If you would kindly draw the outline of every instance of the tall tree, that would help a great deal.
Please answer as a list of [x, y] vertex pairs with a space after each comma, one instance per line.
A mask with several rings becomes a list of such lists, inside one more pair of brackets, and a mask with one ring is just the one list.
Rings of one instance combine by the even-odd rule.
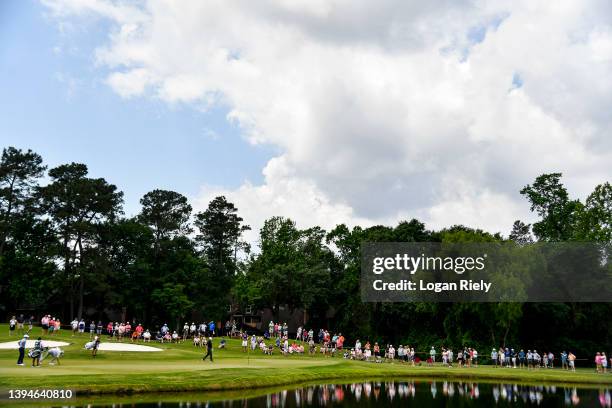
[[238, 211], [234, 204], [230, 202], [223, 196], [219, 196], [212, 200], [205, 211], [196, 214], [195, 224], [201, 233], [195, 239], [203, 245], [204, 252], [212, 270], [220, 277], [233, 277], [236, 271], [237, 253], [241, 248], [245, 248], [244, 244], [241, 240], [242, 234], [246, 231], [250, 230], [250, 226], [242, 224], [243, 220], [238, 214]]
[[38, 180], [43, 174], [46, 168], [42, 163], [42, 157], [36, 153], [30, 150], [24, 151], [13, 147], [3, 148], [2, 156], [0, 160], [0, 258], [4, 252], [7, 239], [15, 219], [19, 218], [21, 214], [32, 201]]
[[[153, 251], [147, 279], [150, 286], [144, 288], [144, 295], [148, 297], [152, 296], [152, 291], [159, 289], [165, 284], [180, 284], [188, 282], [182, 276], [184, 262], [190, 263], [193, 252], [193, 245], [188, 236], [192, 231], [190, 223], [192, 208], [186, 197], [175, 191], [156, 189], [144, 195], [140, 201], [142, 208], [137, 220], [148, 227], [151, 231], [153, 238]], [[155, 310], [151, 302], [147, 302], [143, 312], [143, 317], [147, 322], [157, 315], [164, 315], [163, 311]]]
[[580, 218], [577, 234], [579, 240], [612, 243], [612, 185], [608, 182], [605, 183], [597, 186], [594, 190], [587, 198], [585, 202], [584, 210]]
[[533, 232], [539, 240], [546, 241], [566, 241], [572, 239], [575, 231], [576, 225], [582, 211], [582, 204], [577, 200], [570, 200], [567, 190], [560, 181], [562, 173], [553, 173], [549, 174], [544, 174], [536, 178], [533, 184], [525, 186], [519, 193], [526, 196], [531, 205], [531, 210], [536, 212], [543, 219], [533, 224]]
[[88, 171], [86, 164], [72, 163], [58, 166], [49, 171], [50, 183], [39, 189], [43, 207], [49, 215], [62, 242], [64, 272], [69, 283], [70, 293], [70, 315], [74, 316], [74, 301], [76, 296], [78, 300], [78, 310], [77, 315], [81, 318], [83, 311], [83, 299], [85, 288], [85, 268], [87, 249], [96, 245], [94, 238], [96, 225], [114, 219], [121, 210], [123, 193], [118, 191], [116, 187], [101, 178], [87, 178]]
[[192, 209], [186, 197], [177, 192], [166, 190], [157, 189], [145, 194], [140, 201], [142, 208], [141, 212], [138, 217], [138, 220], [152, 229], [154, 235], [156, 248], [158, 248], [162, 239], [168, 239], [178, 235], [185, 235], [191, 232], [189, 221]]
[[223, 196], [218, 196], [211, 201], [205, 211], [196, 214], [195, 224], [199, 231], [196, 240], [201, 246], [203, 255], [208, 267], [205, 309], [213, 315], [222, 318], [227, 309], [219, 308], [232, 302], [230, 298], [232, 288], [236, 279], [239, 264], [238, 253], [242, 251], [248, 253], [249, 247], [241, 238], [245, 231], [250, 230], [249, 226], [243, 224], [243, 220], [238, 214], [237, 208]]

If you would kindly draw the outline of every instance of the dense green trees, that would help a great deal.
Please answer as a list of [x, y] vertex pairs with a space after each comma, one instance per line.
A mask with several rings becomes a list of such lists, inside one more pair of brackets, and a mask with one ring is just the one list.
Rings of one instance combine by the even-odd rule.
[[244, 278], [236, 288], [235, 294], [242, 304], [251, 304], [257, 307], [271, 307], [277, 318], [280, 306], [287, 306], [291, 310], [302, 309], [306, 317], [310, 316], [324, 318], [334, 294], [331, 290], [333, 280], [331, 268], [335, 257], [330, 249], [325, 246], [325, 231], [317, 227], [300, 231], [292, 220], [280, 217], [274, 217], [266, 221], [260, 232], [260, 253], [251, 259]]
[[612, 312], [612, 304], [526, 303], [363, 303], [360, 294], [361, 243], [366, 242], [515, 242], [521, 247], [536, 240], [545, 242], [568, 241], [596, 241], [609, 248], [612, 237], [612, 187], [608, 182], [597, 186], [584, 202], [571, 198], [561, 181], [561, 173], [544, 174], [521, 190], [540, 219], [531, 226], [517, 219], [508, 238], [460, 225], [432, 232], [417, 220], [404, 221], [395, 226], [366, 227], [339, 225], [327, 232], [319, 227], [301, 229], [290, 219], [276, 216], [264, 221], [254, 252], [241, 237], [248, 229], [235, 206], [224, 197], [215, 197], [203, 211], [194, 214], [186, 197], [174, 191], [152, 190], [141, 199], [142, 211], [134, 218], [125, 218], [122, 213], [122, 192], [102, 178], [90, 178], [85, 164], [71, 163], [50, 169], [45, 183], [40, 182], [46, 169], [39, 154], [10, 147], [4, 149], [0, 163], [0, 301], [0, 310], [4, 315], [20, 310], [37, 314], [50, 311], [70, 320], [74, 316], [101, 319], [120, 314], [121, 318], [174, 325], [196, 317], [219, 320], [227, 318], [230, 304], [272, 309], [277, 316], [281, 307], [302, 312], [307, 327], [329, 327], [348, 336], [428, 347], [443, 344], [487, 346], [506, 344], [527, 344], [538, 348], [572, 347], [579, 352], [597, 344], [612, 344], [612, 327], [607, 323]]
[[4, 299], [0, 304], [14, 305], [24, 301], [36, 306], [43, 305], [51, 295], [45, 289], [58, 269], [52, 259], [57, 252], [55, 239], [50, 222], [40, 216], [40, 209], [37, 202], [37, 182], [46, 169], [42, 162], [41, 156], [29, 150], [24, 152], [11, 146], [3, 150], [0, 162], [0, 295]]
[[87, 166], [83, 164], [72, 163], [54, 168], [49, 171], [50, 183], [43, 187], [39, 188], [39, 199], [42, 211], [50, 220], [61, 246], [60, 252], [63, 263], [63, 272], [62, 281], [67, 284], [70, 304], [70, 315], [75, 315], [74, 302], [76, 297], [78, 301], [77, 316], [83, 316], [85, 286], [86, 282], [93, 279], [91, 272], [95, 272], [97, 264], [91, 262], [89, 255], [94, 253], [97, 247], [96, 236], [96, 231], [99, 226], [105, 223], [110, 222], [118, 215], [122, 202], [123, 193], [117, 191], [116, 186], [109, 184], [103, 179], [93, 179], [87, 177]]
[[33, 215], [33, 199], [37, 179], [41, 177], [46, 168], [42, 164], [42, 157], [30, 150], [24, 152], [13, 147], [3, 149], [2, 157], [0, 161], [0, 257], [3, 254], [7, 239], [16, 232], [14, 229], [22, 218]]

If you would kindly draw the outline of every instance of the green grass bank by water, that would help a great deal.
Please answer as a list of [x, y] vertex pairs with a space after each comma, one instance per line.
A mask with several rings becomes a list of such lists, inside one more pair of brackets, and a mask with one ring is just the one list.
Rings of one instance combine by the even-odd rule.
[[[242, 353], [239, 340], [229, 340], [226, 350], [217, 349], [219, 339], [215, 338], [214, 362], [202, 361], [203, 349], [195, 348], [190, 341], [179, 344], [146, 343], [152, 346], [162, 348], [163, 352], [134, 352], [100, 351], [95, 359], [82, 346], [90, 339], [88, 334], [73, 336], [71, 332], [65, 331], [58, 335], [48, 336], [43, 339], [69, 342], [69, 346], [63, 347], [66, 353], [59, 366], [48, 366], [49, 359], [45, 360], [40, 368], [30, 368], [31, 360], [26, 357], [24, 368], [16, 365], [17, 350], [0, 350], [0, 391], [4, 394], [11, 389], [69, 389], [80, 395], [90, 394], [163, 392], [236, 391], [243, 395], [244, 390], [326, 382], [344, 382], [370, 380], [435, 379], [492, 382], [507, 382], [529, 384], [552, 384], [582, 386], [612, 386], [612, 374], [597, 374], [594, 369], [578, 369], [575, 373], [559, 369], [543, 369], [535, 370], [496, 368], [485, 366], [474, 368], [411, 366], [398, 362], [381, 364], [346, 360], [340, 357], [281, 355], [266, 356], [259, 352]], [[8, 327], [3, 324], [0, 328], [0, 342], [17, 341], [19, 336], [8, 337]], [[40, 328], [34, 328], [31, 339], [35, 338], [41, 334]], [[105, 335], [102, 342], [110, 342]]]

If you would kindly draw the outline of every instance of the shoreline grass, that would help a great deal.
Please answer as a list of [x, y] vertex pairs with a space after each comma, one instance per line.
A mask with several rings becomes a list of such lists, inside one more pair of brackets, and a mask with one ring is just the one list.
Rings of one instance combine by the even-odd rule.
[[[398, 381], [403, 380], [425, 381], [431, 380], [487, 382], [506, 382], [529, 385], [538, 384], [550, 384], [583, 387], [612, 387], [612, 374], [597, 374], [594, 369], [579, 369], [574, 373], [559, 369], [544, 369], [534, 370], [499, 368], [484, 365], [476, 368], [409, 366], [402, 363], [374, 363], [351, 361], [339, 357], [309, 356], [265, 356], [258, 351], [246, 354], [241, 351], [239, 340], [229, 340], [226, 350], [214, 350], [215, 363], [201, 361], [203, 350], [194, 347], [189, 341], [179, 344], [150, 343], [165, 350], [157, 353], [100, 351], [98, 357], [92, 358], [90, 352], [83, 350], [83, 344], [89, 340], [89, 334], [73, 336], [64, 332], [45, 339], [69, 342], [60, 366], [49, 366], [46, 359], [40, 368], [30, 368], [31, 359], [26, 359], [26, 367], [16, 366], [17, 350], [0, 350], [0, 391], [4, 394], [10, 389], [70, 389], [78, 395], [195, 392], [212, 392], [266, 389], [325, 382], [334, 383], [358, 382], [370, 380]], [[8, 337], [8, 328], [4, 324], [0, 329], [0, 342], [17, 341], [17, 336]], [[40, 328], [34, 328], [31, 339], [40, 335]], [[102, 341], [110, 341], [105, 336]], [[219, 339], [214, 340], [217, 347]]]

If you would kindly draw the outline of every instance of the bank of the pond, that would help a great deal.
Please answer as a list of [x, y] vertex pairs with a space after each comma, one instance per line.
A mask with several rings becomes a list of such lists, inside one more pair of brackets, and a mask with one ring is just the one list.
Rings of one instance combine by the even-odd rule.
[[402, 381], [365, 381], [304, 384], [283, 387], [248, 389], [236, 391], [223, 391], [160, 393], [149, 393], [126, 395], [114, 395], [104, 394], [79, 396], [66, 400], [0, 400], [0, 406], [59, 408], [64, 406], [81, 407], [107, 406], [158, 407], [204, 406], [221, 408], [233, 405], [266, 408], [280, 401], [287, 406], [314, 405], [331, 401], [336, 406], [352, 407], [357, 406], [368, 407], [367, 400], [374, 398], [379, 406], [391, 405], [396, 399], [419, 406], [428, 406], [434, 399], [445, 401], [445, 407], [464, 407], [466, 401], [470, 400], [470, 406], [487, 407], [504, 400], [515, 405], [519, 400], [549, 407], [573, 405], [578, 406], [592, 406], [596, 400], [609, 402], [610, 388], [602, 386], [592, 388], [554, 385], [523, 385], [519, 384], [479, 381], [442, 381], [417, 379]]
[[[527, 384], [550, 384], [574, 386], [612, 386], [612, 375], [597, 375], [584, 370], [574, 373], [567, 373], [560, 370], [551, 370], [544, 372], [533, 372], [483, 367], [468, 369], [433, 367], [408, 367], [385, 364], [372, 364], [341, 361], [309, 367], [293, 368], [268, 366], [267, 371], [260, 368], [225, 368], [190, 371], [180, 371], [164, 370], [160, 368], [160, 372], [132, 373], [94, 373], [85, 374], [77, 372], [69, 375], [59, 375], [51, 373], [47, 375], [10, 376], [0, 375], [0, 389], [39, 389], [44, 388], [73, 390], [76, 394], [85, 395], [112, 393], [116, 394], [203, 391], [217, 391], [266, 388], [300, 384], [311, 384], [323, 382], [340, 382], [374, 380], [399, 380], [403, 379], [428, 380], [494, 381]], [[42, 373], [46, 370], [31, 369]]]
[[[596, 374], [594, 369], [579, 369], [576, 373], [556, 369], [543, 369], [529, 371], [522, 369], [493, 368], [489, 366], [474, 368], [411, 366], [399, 363], [369, 363], [346, 360], [340, 357], [308, 356], [264, 356], [260, 352], [243, 353], [238, 340], [228, 340], [227, 348], [222, 350], [215, 349], [215, 363], [201, 361], [203, 350], [196, 348], [189, 342], [178, 344], [152, 344], [163, 350], [156, 353], [145, 353], [110, 351], [101, 351], [95, 359], [82, 347], [89, 339], [89, 335], [73, 336], [69, 333], [63, 333], [51, 339], [68, 343], [60, 366], [49, 366], [45, 360], [42, 367], [38, 368], [16, 366], [17, 351], [13, 350], [0, 350], [0, 389], [4, 392], [9, 389], [69, 389], [80, 395], [114, 393], [124, 394], [156, 392], [186, 392], [240, 390], [280, 387], [298, 384], [375, 380], [430, 379], [472, 381], [496, 381], [529, 384], [561, 384], [587, 386], [612, 385], [612, 374]], [[10, 338], [0, 326], [0, 341], [17, 341], [16, 335]], [[35, 328], [32, 336], [39, 336]]]

